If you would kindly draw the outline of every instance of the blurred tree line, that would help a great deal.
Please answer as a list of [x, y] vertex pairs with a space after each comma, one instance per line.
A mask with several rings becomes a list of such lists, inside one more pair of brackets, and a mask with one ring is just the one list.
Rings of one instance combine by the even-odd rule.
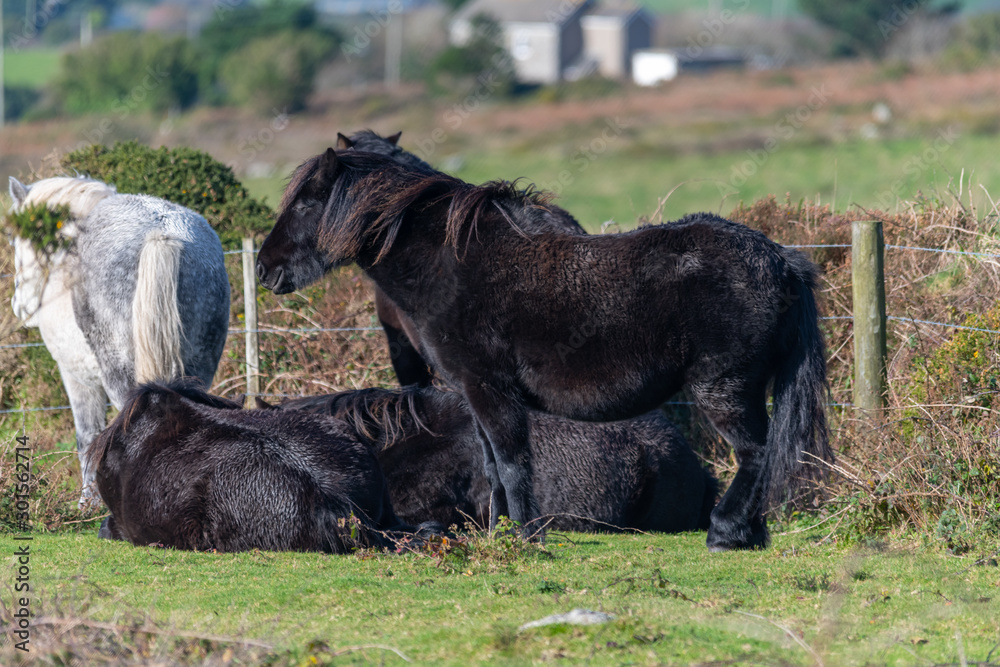
[[215, 14], [194, 39], [151, 32], [121, 31], [101, 37], [85, 48], [66, 54], [48, 100], [35, 115], [47, 115], [112, 112], [121, 114], [139, 110], [185, 109], [197, 103], [246, 105], [262, 113], [297, 111], [304, 107], [320, 67], [333, 56], [342, 39], [333, 28], [321, 24], [312, 5], [274, 2], [266, 5], [228, 5], [218, 2]]

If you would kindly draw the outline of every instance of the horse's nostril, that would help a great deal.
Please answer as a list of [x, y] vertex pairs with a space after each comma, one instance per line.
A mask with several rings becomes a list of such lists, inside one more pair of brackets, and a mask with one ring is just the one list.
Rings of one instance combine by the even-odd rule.
[[258, 280], [263, 283], [266, 275], [266, 269], [260, 261], [256, 261], [256, 275]]

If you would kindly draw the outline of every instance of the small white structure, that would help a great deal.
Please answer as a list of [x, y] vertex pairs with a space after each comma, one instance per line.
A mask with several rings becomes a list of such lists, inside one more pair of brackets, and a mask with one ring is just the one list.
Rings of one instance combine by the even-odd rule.
[[633, 53], [632, 58], [632, 72], [634, 83], [643, 86], [654, 86], [666, 81], [670, 81], [677, 77], [680, 67], [679, 58], [674, 52], [666, 50], [640, 50]]

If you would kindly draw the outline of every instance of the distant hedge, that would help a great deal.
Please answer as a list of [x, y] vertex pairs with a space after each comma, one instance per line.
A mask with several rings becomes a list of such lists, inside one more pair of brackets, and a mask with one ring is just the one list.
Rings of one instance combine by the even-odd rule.
[[69, 154], [61, 160], [61, 166], [68, 171], [75, 171], [114, 185], [119, 193], [153, 195], [192, 209], [202, 214], [216, 231], [225, 246], [232, 246], [245, 236], [261, 238], [274, 226], [274, 211], [250, 196], [230, 168], [204, 152], [187, 147], [154, 149], [134, 141], [116, 143], [112, 149], [102, 145], [92, 145]]

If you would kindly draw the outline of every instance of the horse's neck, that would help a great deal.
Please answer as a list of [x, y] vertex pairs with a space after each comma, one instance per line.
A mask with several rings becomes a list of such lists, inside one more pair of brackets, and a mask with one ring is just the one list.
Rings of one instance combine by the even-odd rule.
[[449, 281], [453, 281], [454, 268], [450, 267], [455, 261], [452, 248], [430, 248], [422, 245], [405, 245], [395, 248], [377, 264], [362, 261], [358, 264], [365, 272], [401, 311], [418, 323], [420, 316], [428, 311], [428, 304], [433, 308], [447, 308], [453, 291]]

